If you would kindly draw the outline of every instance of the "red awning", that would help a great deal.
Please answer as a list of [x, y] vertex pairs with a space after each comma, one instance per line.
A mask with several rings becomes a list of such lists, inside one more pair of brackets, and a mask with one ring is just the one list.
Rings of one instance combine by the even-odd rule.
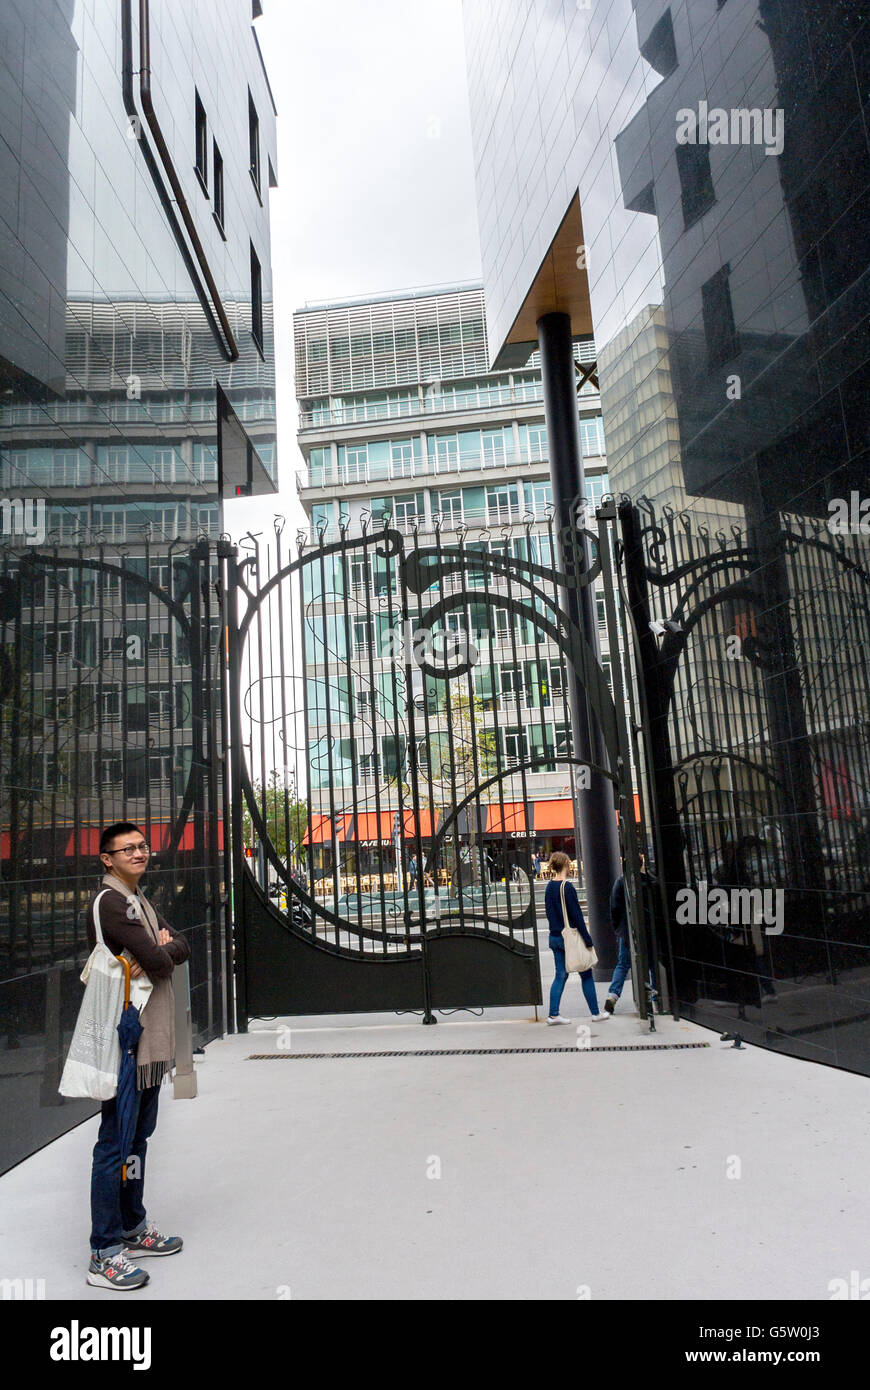
[[331, 816], [321, 813], [312, 813], [311, 821], [302, 842], [303, 845], [331, 844], [336, 838], [341, 842], [347, 838], [347, 833], [352, 817], [346, 814], [340, 814], [336, 816], [336, 827], [334, 831]]
[[[420, 824], [419, 831], [422, 839], [431, 839], [437, 826], [438, 820], [438, 811], [429, 809], [420, 809]], [[413, 811], [405, 810], [403, 820], [403, 832], [405, 841], [412, 841], [416, 838], [417, 828]]]
[[395, 818], [395, 812], [387, 810], [379, 811], [366, 811], [357, 813], [356, 817], [349, 816], [348, 821], [353, 823], [349, 828], [348, 838], [354, 841], [387, 844], [392, 843]]
[[521, 802], [506, 802], [502, 805], [497, 803], [487, 807], [487, 818], [485, 834], [490, 835], [500, 835], [523, 834], [528, 832], [525, 803]]
[[534, 802], [534, 829], [536, 834], [556, 833], [563, 834], [574, 834], [574, 817], [571, 799], [557, 799]]
[[[67, 826], [58, 825], [52, 837], [50, 827], [34, 827], [32, 838], [25, 830], [19, 835], [19, 849], [32, 855], [36, 849], [41, 857], [57, 856], [64, 858], [85, 857], [98, 857], [102, 828], [98, 826], [80, 826], [76, 832]], [[143, 823], [142, 828], [155, 855], [168, 850], [173, 827], [170, 823], [152, 823], [149, 831]], [[177, 848], [180, 851], [192, 851], [196, 847], [193, 821], [187, 821]], [[0, 835], [0, 859], [8, 860], [11, 853], [11, 840], [9, 830], [4, 830]], [[224, 849], [224, 821], [218, 820], [218, 848]]]
[[[355, 817], [347, 816], [348, 825], [346, 835], [347, 840], [362, 843], [388, 845], [394, 843], [396, 812], [392, 810], [383, 810], [379, 813], [375, 811], [359, 811]], [[438, 812], [422, 808], [420, 815], [420, 833], [422, 838], [431, 839], [433, 832], [433, 825], [437, 823]], [[416, 825], [413, 810], [407, 809], [402, 812], [402, 831], [405, 844], [413, 843], [416, 837]]]

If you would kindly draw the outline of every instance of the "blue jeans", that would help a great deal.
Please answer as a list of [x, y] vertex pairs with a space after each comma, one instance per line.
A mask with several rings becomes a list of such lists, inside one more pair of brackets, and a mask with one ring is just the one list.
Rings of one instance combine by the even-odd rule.
[[[565, 967], [565, 954], [562, 936], [550, 934], [549, 945], [555, 960], [555, 976], [550, 992], [549, 1014], [552, 1018], [558, 1016], [560, 1004], [568, 973]], [[599, 1011], [593, 973], [591, 969], [581, 973], [580, 977], [584, 996], [592, 1014], [597, 1015]]]
[[618, 957], [609, 991], [609, 996], [620, 999], [625, 981], [631, 970], [631, 958], [627, 934], [624, 930], [617, 933], [618, 949]]
[[[91, 1194], [92, 1228], [90, 1242], [92, 1251], [103, 1256], [115, 1254], [122, 1250], [122, 1236], [137, 1234], [146, 1226], [146, 1216], [143, 1200], [145, 1161], [148, 1140], [156, 1127], [160, 1084], [136, 1092], [137, 1114], [133, 1140], [128, 1154], [121, 1155], [117, 1139], [115, 1098], [103, 1103], [101, 1109], [102, 1118], [97, 1142], [93, 1151]], [[122, 1184], [122, 1166], [131, 1154], [138, 1158], [138, 1174]]]
[[[616, 932], [618, 944], [618, 957], [608, 994], [612, 997], [620, 999], [625, 981], [631, 970], [631, 959], [627, 933], [623, 931]], [[655, 984], [653, 968], [650, 961], [649, 974], [649, 983], [651, 988], [655, 989]]]

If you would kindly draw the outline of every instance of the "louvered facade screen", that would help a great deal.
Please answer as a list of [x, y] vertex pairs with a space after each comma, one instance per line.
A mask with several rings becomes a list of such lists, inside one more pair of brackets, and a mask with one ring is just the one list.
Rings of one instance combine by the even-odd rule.
[[487, 371], [487, 350], [482, 289], [478, 288], [428, 296], [307, 309], [295, 315], [297, 395], [302, 398], [483, 374]]

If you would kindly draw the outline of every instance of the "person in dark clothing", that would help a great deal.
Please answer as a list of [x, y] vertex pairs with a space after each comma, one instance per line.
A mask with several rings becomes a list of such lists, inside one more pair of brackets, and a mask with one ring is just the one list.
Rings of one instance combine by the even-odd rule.
[[[181, 1237], [162, 1235], [152, 1221], [148, 1223], [143, 1203], [144, 1171], [147, 1142], [156, 1127], [160, 1084], [172, 1072], [175, 1045], [172, 971], [190, 957], [190, 946], [153, 907], [138, 887], [151, 853], [138, 826], [121, 821], [103, 830], [99, 855], [106, 871], [100, 893], [95, 895], [86, 913], [89, 948], [96, 946], [95, 904], [104, 941], [111, 952], [131, 960], [131, 978], [149, 977], [153, 988], [141, 1012], [142, 1034], [137, 1048], [136, 1121], [130, 1156], [119, 1151], [115, 1099], [103, 1102], [99, 1135], [93, 1154], [91, 1189], [92, 1227], [88, 1284], [115, 1289], [134, 1289], [149, 1283], [149, 1276], [127, 1258], [171, 1255], [183, 1249]], [[128, 1169], [126, 1182], [121, 1181], [124, 1164]]]
[[[555, 976], [550, 993], [548, 1025], [572, 1022], [559, 1014], [560, 1003], [568, 974], [565, 964], [565, 951], [563, 939], [564, 921], [561, 898], [561, 884], [565, 882], [565, 902], [569, 923], [579, 931], [586, 945], [592, 947], [593, 943], [587, 929], [575, 888], [567, 879], [571, 861], [567, 855], [556, 851], [550, 858], [548, 866], [552, 876], [545, 889], [545, 905], [549, 927], [549, 945], [555, 960]], [[581, 972], [582, 990], [594, 1021], [603, 1021], [609, 1015], [600, 1013], [592, 969]]]
[[[610, 897], [610, 911], [611, 925], [617, 938], [618, 956], [609, 990], [604, 1005], [606, 1012], [612, 1015], [621, 996], [625, 981], [631, 970], [631, 959], [628, 935], [629, 928], [624, 876], [620, 874], [613, 884]], [[643, 899], [641, 904], [649, 956], [649, 983], [654, 988], [654, 981], [651, 942], [646, 914], [652, 911], [652, 883], [646, 871], [645, 861], [642, 855], [640, 876]]]

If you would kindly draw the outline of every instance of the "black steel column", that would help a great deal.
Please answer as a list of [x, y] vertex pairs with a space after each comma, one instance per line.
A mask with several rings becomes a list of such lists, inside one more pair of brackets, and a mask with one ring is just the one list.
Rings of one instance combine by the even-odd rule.
[[[572, 574], [576, 560], [571, 546], [564, 543], [563, 530], [574, 525], [574, 503], [586, 493], [580, 443], [575, 369], [570, 314], [553, 312], [543, 316], [537, 321], [554, 511], [560, 538], [561, 564], [565, 574]], [[609, 898], [612, 884], [621, 871], [613, 788], [606, 778], [592, 773], [589, 787], [578, 791], [577, 829], [582, 854], [590, 929], [596, 944], [603, 975], [616, 963], [616, 944], [609, 917]], [[576, 670], [568, 671], [574, 756], [588, 763], [609, 766], [603, 738], [588, 702], [584, 685]], [[592, 585], [580, 590], [565, 590], [565, 611], [595, 653], [599, 655], [597, 621]]]

